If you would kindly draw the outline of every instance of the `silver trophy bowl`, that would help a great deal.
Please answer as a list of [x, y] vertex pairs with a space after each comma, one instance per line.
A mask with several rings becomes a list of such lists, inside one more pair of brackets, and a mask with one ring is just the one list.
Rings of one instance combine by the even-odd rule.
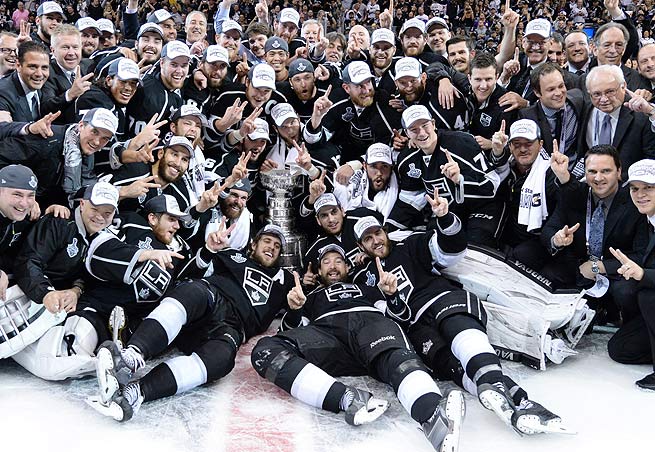
[[270, 193], [267, 204], [268, 208], [268, 221], [282, 228], [285, 234], [287, 244], [286, 248], [280, 255], [280, 266], [287, 269], [300, 269], [302, 256], [305, 250], [306, 238], [295, 230], [295, 217], [291, 199], [294, 190], [301, 182], [303, 174], [286, 169], [277, 169], [260, 173], [260, 179], [262, 184]]

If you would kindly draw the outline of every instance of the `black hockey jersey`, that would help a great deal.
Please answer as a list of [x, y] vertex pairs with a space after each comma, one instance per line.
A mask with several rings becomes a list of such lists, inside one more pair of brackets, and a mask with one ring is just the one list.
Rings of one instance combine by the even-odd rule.
[[[126, 111], [128, 123], [128, 133], [129, 137], [133, 137], [140, 133], [149, 121], [156, 115], [156, 121], [168, 120], [173, 112], [181, 107], [183, 101], [178, 90], [172, 91], [168, 90], [163, 84], [159, 74], [149, 74], [143, 77], [135, 95], [131, 99]], [[165, 125], [160, 128], [160, 136], [164, 137], [169, 131], [168, 125]]]

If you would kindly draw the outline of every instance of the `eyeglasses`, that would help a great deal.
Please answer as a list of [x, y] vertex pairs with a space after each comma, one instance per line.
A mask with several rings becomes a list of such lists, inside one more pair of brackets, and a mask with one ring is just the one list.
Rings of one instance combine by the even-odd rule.
[[615, 89], [610, 89], [603, 92], [599, 91], [591, 92], [590, 95], [592, 99], [596, 100], [600, 100], [603, 96], [609, 99], [614, 98], [617, 94], [619, 90], [618, 88], [613, 88]]
[[0, 52], [1, 52], [6, 55], [17, 55], [17, 49], [11, 48], [0, 48]]
[[601, 49], [608, 50], [613, 46], [618, 50], [624, 49], [625, 47], [625, 43], [621, 42], [611, 43], [613, 42], [607, 42], [600, 45]]
[[528, 47], [528, 48], [533, 47], [541, 48], [545, 46], [547, 42], [546, 40], [541, 41], [537, 41], [526, 39], [525, 41]]

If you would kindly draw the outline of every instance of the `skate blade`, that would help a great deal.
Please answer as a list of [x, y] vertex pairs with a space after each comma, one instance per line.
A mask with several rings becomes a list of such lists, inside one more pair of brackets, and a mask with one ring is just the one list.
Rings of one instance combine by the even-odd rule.
[[552, 420], [544, 424], [539, 421], [538, 417], [534, 416], [523, 416], [517, 424], [516, 429], [521, 433], [528, 435], [533, 435], [542, 433], [551, 434], [563, 434], [574, 435], [578, 432], [568, 427], [559, 420]]
[[367, 402], [366, 406], [363, 406], [360, 410], [355, 413], [353, 420], [353, 425], [357, 426], [373, 422], [379, 418], [388, 408], [388, 401], [371, 397]]
[[102, 401], [100, 397], [94, 396], [90, 396], [85, 399], [86, 404], [92, 408], [96, 411], [105, 416], [110, 417], [119, 422], [122, 422], [124, 418], [124, 412], [116, 402], [112, 401], [105, 403]]
[[106, 348], [102, 348], [98, 351], [96, 363], [96, 373], [100, 399], [104, 405], [109, 404], [113, 396], [119, 389], [119, 384], [112, 372], [113, 368], [113, 357], [110, 351]]
[[466, 413], [465, 404], [463, 395], [460, 391], [454, 390], [447, 395], [446, 410], [446, 416], [449, 422], [449, 429], [450, 433], [445, 437], [440, 448], [440, 452], [457, 452], [459, 447], [461, 427]]
[[479, 394], [479, 399], [485, 408], [492, 411], [507, 425], [511, 426], [511, 419], [513, 412], [506, 399], [502, 395], [495, 391], [491, 390], [487, 390]]

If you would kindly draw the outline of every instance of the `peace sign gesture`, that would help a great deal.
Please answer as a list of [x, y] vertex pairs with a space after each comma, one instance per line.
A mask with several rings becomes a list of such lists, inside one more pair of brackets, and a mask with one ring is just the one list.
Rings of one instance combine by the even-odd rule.
[[618, 272], [620, 274], [627, 280], [632, 278], [637, 281], [639, 281], [643, 278], [644, 274], [644, 269], [629, 258], [621, 251], [617, 249], [610, 247], [610, 251], [614, 256], [622, 265], [619, 267]]
[[448, 202], [445, 198], [437, 196], [439, 193], [437, 185], [434, 188], [434, 199], [427, 194], [425, 195], [426, 199], [431, 206], [433, 213], [439, 218], [445, 216], [448, 212]]
[[312, 166], [311, 157], [308, 151], [304, 142], [300, 145], [294, 140], [292, 140], [293, 146], [297, 149], [298, 155], [295, 161], [300, 167], [309, 172]]
[[91, 88], [91, 80], [95, 73], [90, 73], [81, 77], [80, 66], [78, 65], [75, 70], [75, 79], [72, 84], [71, 88], [67, 91], [68, 95], [68, 99], [73, 100], [79, 97]]
[[248, 176], [248, 172], [247, 165], [252, 155], [251, 151], [246, 153], [242, 153], [236, 165], [233, 167], [232, 172], [224, 182], [224, 184], [226, 187], [231, 185], [236, 182]]
[[449, 179], [456, 184], [460, 183], [461, 174], [460, 172], [460, 168], [457, 162], [455, 162], [452, 156], [448, 150], [445, 150], [445, 154], [447, 159], [447, 163], [440, 166], [441, 173]]
[[212, 252], [216, 252], [227, 247], [228, 247], [229, 241], [228, 237], [235, 228], [237, 223], [233, 223], [230, 227], [226, 229], [226, 218], [222, 217], [218, 230], [211, 232], [208, 236], [205, 245], [208, 250]]
[[306, 300], [306, 297], [303, 292], [299, 275], [296, 271], [293, 272], [294, 278], [294, 286], [289, 292], [287, 296], [287, 301], [290, 309], [295, 310], [302, 308]]
[[563, 247], [568, 246], [572, 243], [574, 238], [574, 233], [580, 228], [580, 223], [576, 223], [574, 226], [570, 227], [567, 224], [554, 235], [552, 240], [554, 245], [559, 248]]
[[253, 111], [243, 122], [239, 130], [239, 134], [242, 138], [256, 130], [255, 119], [260, 115], [263, 110], [262, 107], [256, 107]]
[[388, 296], [393, 296], [397, 291], [397, 277], [393, 273], [384, 271], [383, 266], [382, 268], [380, 257], [375, 258], [379, 281], [377, 285], [380, 290]]
[[502, 156], [504, 149], [508, 142], [509, 138], [506, 132], [506, 125], [505, 120], [502, 120], [500, 130], [494, 133], [491, 140], [492, 146], [492, 151], [495, 156]]
[[243, 112], [248, 103], [247, 101], [242, 101], [238, 98], [236, 98], [233, 104], [227, 108], [222, 118], [215, 120], [214, 124], [214, 128], [218, 131], [222, 133], [236, 124], [242, 119]]
[[216, 206], [218, 202], [221, 192], [224, 191], [224, 185], [219, 185], [218, 179], [211, 188], [203, 192], [198, 203], [196, 204], [195, 208], [198, 213], [202, 213]]

